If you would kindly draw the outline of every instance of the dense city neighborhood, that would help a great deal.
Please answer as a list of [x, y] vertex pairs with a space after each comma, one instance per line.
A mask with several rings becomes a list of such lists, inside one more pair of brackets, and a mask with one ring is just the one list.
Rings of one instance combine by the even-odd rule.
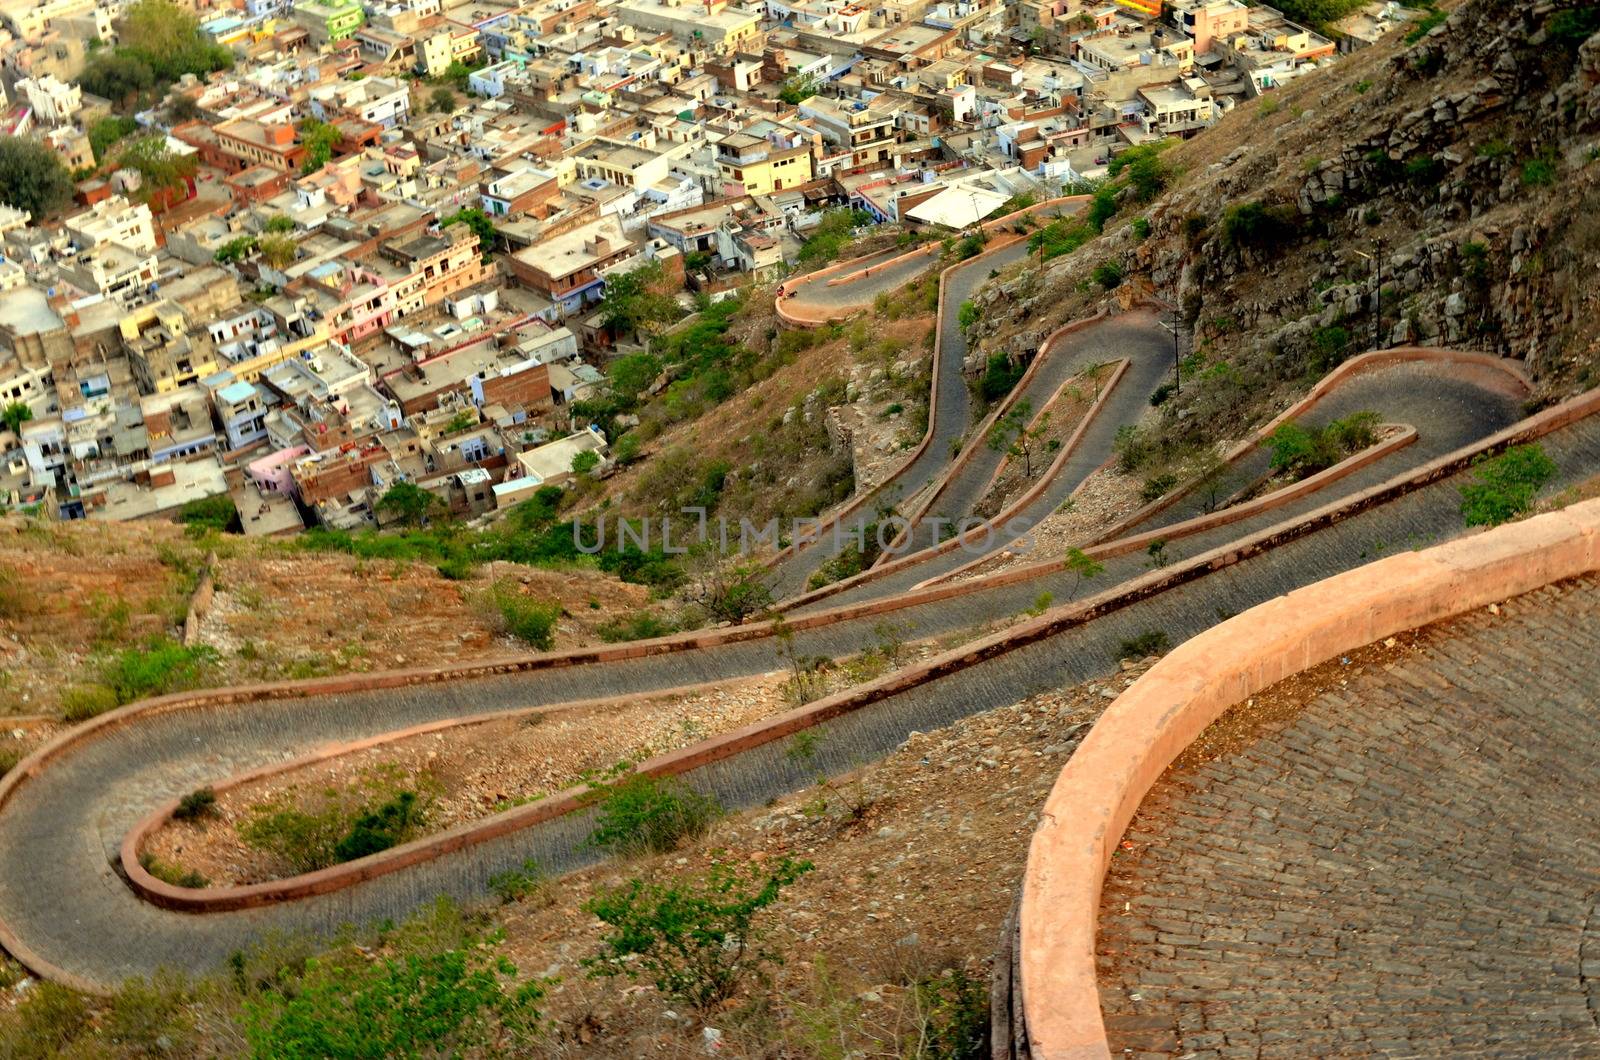
[[824, 262], [844, 237], [891, 224], [904, 241], [948, 237], [1011, 208], [1093, 188], [1126, 149], [1201, 134], [1224, 114], [1421, 16], [1395, 3], [1371, 3], [1323, 35], [1268, 7], [1235, 0], [967, 1], [774, 0], [748, 5], [662, 1], [247, 0], [181, 9], [166, 0], [15, 0], [1, 9], [0, 76], [7, 96], [0, 215], [0, 401], [5, 402], [1, 496], [9, 508], [66, 519], [164, 519], [232, 501], [246, 535], [284, 535], [311, 524], [350, 529], [385, 521], [377, 502], [399, 481], [416, 484], [462, 518], [494, 511], [579, 474], [606, 474], [615, 440], [573, 409], [604, 384], [607, 361], [709, 305]]

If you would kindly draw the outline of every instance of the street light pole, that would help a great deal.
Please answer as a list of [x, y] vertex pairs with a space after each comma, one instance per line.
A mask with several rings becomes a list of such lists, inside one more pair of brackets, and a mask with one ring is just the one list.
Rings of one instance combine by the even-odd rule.
[[1378, 349], [1383, 346], [1382, 335], [1381, 269], [1382, 251], [1383, 241], [1379, 238], [1374, 240], [1374, 339], [1373, 348]]
[[1174, 370], [1174, 394], [1181, 394], [1180, 341], [1179, 332], [1180, 324], [1178, 295], [1175, 288], [1173, 299], [1173, 310], [1174, 314], [1172, 329], [1174, 341], [1173, 348]]

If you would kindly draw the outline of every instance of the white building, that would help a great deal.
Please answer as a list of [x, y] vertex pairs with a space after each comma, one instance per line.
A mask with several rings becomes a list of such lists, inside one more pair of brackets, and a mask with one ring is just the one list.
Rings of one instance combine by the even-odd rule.
[[115, 243], [133, 250], [153, 254], [158, 249], [153, 226], [153, 217], [149, 207], [141, 203], [131, 203], [122, 196], [113, 196], [96, 203], [87, 210], [64, 221], [63, 226], [78, 247], [86, 249], [105, 243]]
[[51, 126], [69, 124], [82, 105], [82, 91], [78, 86], [61, 82], [52, 75], [46, 74], [39, 78], [25, 78], [16, 83], [17, 95], [27, 103], [40, 123]]

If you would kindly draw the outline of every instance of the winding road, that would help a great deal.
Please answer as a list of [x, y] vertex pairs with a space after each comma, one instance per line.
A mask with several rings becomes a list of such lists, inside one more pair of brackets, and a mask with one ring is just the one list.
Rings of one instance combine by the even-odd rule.
[[[1558, 468], [1557, 487], [1600, 472], [1600, 403], [1574, 403], [1522, 420], [1526, 386], [1515, 367], [1481, 356], [1409, 351], [1377, 354], [1346, 364], [1304, 412], [1315, 423], [1363, 408], [1415, 431], [1415, 441], [1329, 474], [1320, 488], [1282, 502], [1252, 503], [1219, 517], [1185, 496], [1128, 532], [1168, 534], [1167, 563], [1155, 568], [1143, 549], [1100, 544], [1105, 571], [1086, 585], [1056, 561], [917, 588], [975, 558], [971, 551], [925, 549], [786, 607], [793, 651], [838, 658], [862, 650], [886, 621], [904, 638], [959, 637], [961, 648], [774, 719], [644, 764], [646, 770], [676, 774], [738, 809], [814, 782], [816, 768], [843, 771], [888, 752], [909, 734], [1105, 672], [1124, 638], [1157, 629], [1175, 644], [1252, 605], [1385, 553], [1462, 534], [1458, 489], [1473, 455], [1537, 437]], [[575, 868], [594, 856], [581, 846], [592, 811], [553, 812], [562, 795], [296, 881], [249, 895], [163, 888], [123, 854], [130, 830], [182, 793], [326, 748], [432, 722], [599, 697], [621, 697], [781, 668], [771, 622], [601, 649], [528, 657], [500, 667], [466, 667], [448, 674], [373, 675], [176, 697], [123, 708], [59, 737], [0, 780], [0, 943], [35, 972], [96, 991], [164, 967], [203, 973], [268, 932], [330, 934], [342, 925], [402, 917], [440, 894], [479, 898], [490, 875], [534, 857], [553, 872]], [[1036, 400], [1091, 362], [1128, 361], [1039, 497], [1013, 514], [1034, 526], [1109, 457], [1116, 428], [1137, 418], [1170, 367], [1171, 337], [1148, 312], [1132, 312], [1073, 331], [1046, 346], [1025, 391]], [[945, 273], [929, 438], [889, 484], [837, 514], [843, 526], [865, 523], [885, 496], [933, 496], [930, 512], [955, 517], [972, 511], [999, 458], [980, 452], [952, 468], [950, 442], [973, 428], [961, 366], [967, 352], [954, 313], [990, 273], [1020, 259], [1027, 244], [1013, 241]], [[825, 540], [782, 557], [773, 576], [792, 594], [831, 553]], [[1231, 484], [1258, 478], [1267, 454], [1247, 446], [1224, 473]], [[818, 733], [814, 760], [799, 763], [784, 753], [789, 735], [807, 726]], [[1040, 616], [1015, 621], [1046, 592], [1057, 604]]]

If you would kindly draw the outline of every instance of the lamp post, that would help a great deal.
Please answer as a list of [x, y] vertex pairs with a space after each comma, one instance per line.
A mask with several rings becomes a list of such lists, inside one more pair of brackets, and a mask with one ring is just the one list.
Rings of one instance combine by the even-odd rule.
[[1373, 240], [1373, 254], [1358, 251], [1354, 251], [1360, 257], [1370, 259], [1373, 265], [1374, 290], [1373, 295], [1373, 349], [1378, 349], [1383, 345], [1382, 338], [1381, 267], [1381, 261], [1383, 241], [1379, 238]]
[[1173, 293], [1173, 319], [1172, 323], [1174, 374], [1174, 394], [1181, 394], [1180, 323], [1180, 300], [1176, 284]]

